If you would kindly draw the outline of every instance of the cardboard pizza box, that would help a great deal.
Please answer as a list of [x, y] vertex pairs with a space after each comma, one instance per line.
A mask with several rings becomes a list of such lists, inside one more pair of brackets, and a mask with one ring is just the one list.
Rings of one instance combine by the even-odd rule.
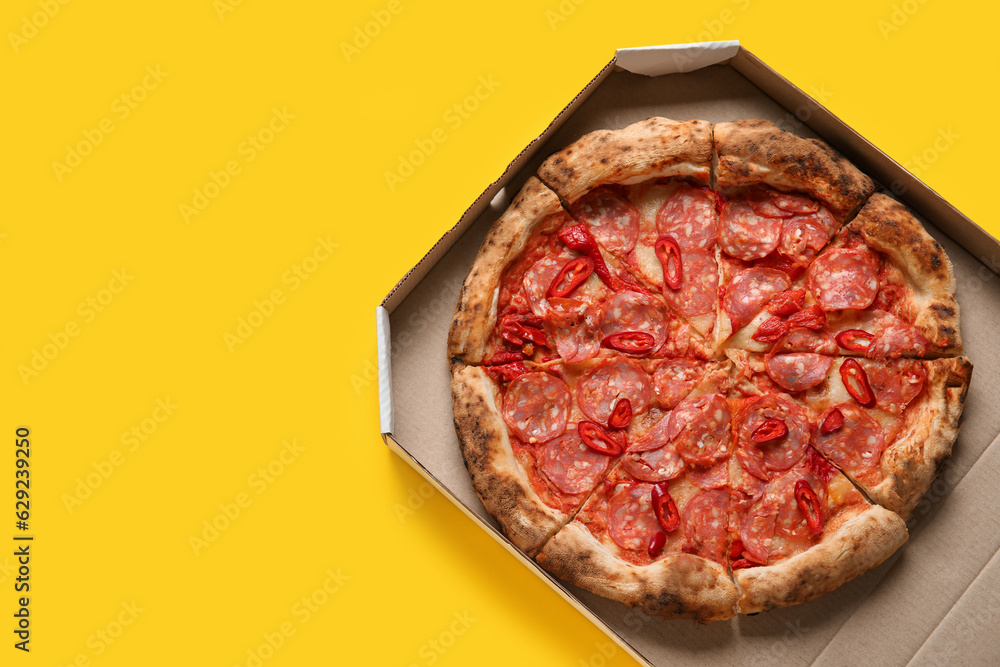
[[[992, 400], [1000, 390], [1000, 365], [988, 349], [1000, 328], [1000, 243], [821, 105], [734, 41], [622, 49], [478, 198], [417, 265], [410, 270], [377, 307], [381, 431], [385, 442], [494, 538], [640, 662], [653, 665], [722, 664], [857, 664], [874, 660], [879, 664], [936, 664], [962, 658], [984, 664], [1000, 664], [1000, 645], [973, 639], [1000, 622], [1000, 491], [1000, 414]], [[823, 138], [917, 213], [954, 262], [966, 354], [976, 366], [955, 450], [909, 521], [910, 541], [880, 567], [809, 603], [707, 625], [651, 617], [556, 580], [508, 542], [476, 497], [463, 462], [453, 425], [446, 337], [462, 282], [489, 227], [544, 158], [592, 130], [621, 127], [654, 115], [681, 120], [700, 119], [719, 122], [741, 118], [765, 118], [796, 134]]]

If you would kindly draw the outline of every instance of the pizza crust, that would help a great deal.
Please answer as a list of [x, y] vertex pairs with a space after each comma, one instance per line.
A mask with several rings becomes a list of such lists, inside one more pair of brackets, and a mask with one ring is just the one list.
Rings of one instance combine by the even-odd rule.
[[536, 557], [537, 563], [560, 578], [604, 597], [641, 609], [644, 613], [669, 618], [686, 618], [705, 622], [723, 620], [734, 617], [737, 589], [723, 567], [702, 557], [686, 554], [670, 554], [648, 565], [634, 565], [616, 557], [605, 548], [582, 523], [572, 521], [548, 541]]
[[483, 363], [490, 333], [495, 325], [500, 284], [504, 269], [522, 253], [530, 236], [556, 214], [565, 215], [557, 196], [538, 179], [530, 177], [502, 216], [494, 223], [483, 242], [464, 283], [449, 333], [448, 342], [448, 357], [467, 363]]
[[712, 124], [702, 120], [676, 121], [660, 117], [653, 117], [617, 130], [599, 130], [588, 134], [548, 158], [538, 170], [538, 177], [556, 192], [566, 203], [572, 203], [588, 191], [599, 185], [615, 183], [628, 184], [658, 177], [691, 177], [708, 183], [710, 177]]
[[835, 589], [850, 580], [882, 563], [906, 541], [908, 536], [904, 521], [897, 514], [880, 507], [875, 506], [849, 520], [834, 533], [806, 551], [777, 564], [736, 570], [732, 573], [739, 590], [738, 610], [743, 615], [806, 602]]
[[927, 372], [924, 394], [918, 402], [909, 406], [905, 423], [897, 438], [884, 450], [880, 464], [886, 479], [876, 485], [865, 489], [873, 501], [900, 514], [903, 518], [907, 518], [935, 478], [939, 467], [950, 454], [959, 430], [959, 423], [972, 372], [972, 364], [966, 357], [925, 361]]
[[918, 220], [901, 204], [888, 196], [877, 194], [872, 197], [846, 229], [858, 232], [870, 247], [885, 254], [903, 271], [912, 292], [917, 315], [913, 323], [929, 341], [928, 357], [957, 356], [963, 352], [959, 321], [959, 308], [955, 295], [956, 288], [952, 264], [941, 245], [930, 236]]
[[802, 192], [825, 203], [836, 219], [842, 223], [850, 218], [875, 191], [875, 182], [822, 141], [804, 138], [781, 130], [768, 120], [750, 119], [716, 124], [714, 128], [714, 146], [717, 157], [716, 181], [721, 189], [764, 184], [780, 190]]
[[452, 366], [452, 388], [455, 425], [466, 467], [471, 475], [474, 489], [487, 510], [499, 523], [503, 531], [515, 546], [531, 555], [557, 530], [572, 518], [544, 504], [532, 487], [528, 475], [514, 454], [497, 402], [498, 391], [495, 384], [482, 368], [457, 363]]

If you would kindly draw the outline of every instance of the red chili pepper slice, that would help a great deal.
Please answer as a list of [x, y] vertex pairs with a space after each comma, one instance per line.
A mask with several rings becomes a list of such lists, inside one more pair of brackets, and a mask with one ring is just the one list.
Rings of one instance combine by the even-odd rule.
[[502, 379], [509, 381], [516, 379], [516, 378], [529, 372], [529, 369], [519, 361], [504, 364], [485, 366], [484, 369], [494, 380], [498, 382]]
[[613, 334], [604, 338], [601, 344], [605, 347], [632, 354], [643, 354], [651, 350], [656, 342], [654, 338], [651, 334], [644, 332], [630, 331]]
[[616, 403], [608, 420], [608, 427], [612, 429], [619, 430], [626, 428], [630, 422], [632, 417], [631, 401], [627, 398], [621, 398]]
[[598, 452], [608, 455], [614, 456], [620, 454], [623, 450], [622, 444], [616, 440], [599, 424], [589, 421], [581, 421], [577, 427], [579, 435], [586, 445]]
[[767, 311], [775, 315], [782, 316], [789, 316], [801, 310], [804, 305], [805, 289], [799, 289], [795, 290], [787, 290], [776, 295], [771, 299], [766, 308]]
[[739, 539], [734, 539], [731, 544], [729, 554], [730, 560], [734, 560], [739, 558], [743, 551], [743, 542]]
[[557, 297], [561, 298], [569, 295], [593, 273], [595, 265], [593, 260], [589, 257], [577, 257], [564, 265], [549, 287], [546, 293], [547, 298]]
[[564, 228], [558, 233], [559, 237], [568, 248], [586, 255], [594, 262], [594, 270], [604, 283], [612, 289], [617, 291], [628, 290], [641, 290], [642, 288], [631, 281], [613, 275], [608, 268], [600, 251], [596, 241], [587, 228], [585, 224], [583, 223]]
[[775, 342], [785, 334], [789, 330], [787, 325], [779, 316], [773, 316], [760, 324], [756, 332], [752, 335], [752, 339], [761, 342]]
[[782, 271], [788, 275], [791, 280], [795, 280], [804, 273], [805, 267], [787, 256], [777, 252], [773, 252], [754, 263], [756, 267], [773, 268]]
[[661, 553], [666, 541], [666, 534], [662, 532], [656, 532], [651, 538], [647, 549], [648, 555], [652, 558], [656, 558]]
[[820, 427], [820, 433], [826, 435], [837, 431], [843, 427], [845, 421], [844, 416], [841, 410], [837, 408], [833, 408], [829, 410]]
[[[655, 254], [662, 264], [663, 270], [664, 283], [672, 290], [676, 290], [680, 288], [683, 277], [683, 271], [681, 253], [680, 247], [675, 239], [668, 235], [659, 237], [654, 245]], [[673, 260], [673, 270], [669, 267]]]
[[669, 533], [675, 531], [680, 525], [680, 516], [676, 506], [669, 493], [667, 483], [662, 482], [652, 486], [651, 498], [655, 515], [663, 530]]
[[818, 497], [812, 488], [806, 480], [801, 479], [796, 482], [794, 489], [794, 494], [797, 504], [805, 515], [810, 531], [814, 535], [823, 531], [823, 515], [821, 506]]
[[752, 567], [755, 567], [763, 565], [747, 558], [742, 558], [731, 562], [731, 569], [734, 570]]
[[810, 471], [823, 481], [828, 483], [837, 473], [836, 469], [811, 446], [807, 450], [806, 462]]
[[875, 336], [862, 330], [854, 329], [849, 329], [839, 333], [835, 336], [835, 340], [840, 347], [853, 352], [866, 352], [869, 348]]
[[876, 397], [870, 386], [866, 373], [860, 363], [855, 359], [847, 359], [842, 364], [840, 368], [840, 374], [843, 382], [848, 392], [858, 403], [864, 407], [870, 408], [874, 406], [876, 402]]
[[521, 352], [498, 352], [484, 362], [484, 365], [489, 366], [505, 364], [523, 360], [526, 356]]
[[803, 327], [816, 330], [823, 328], [826, 324], [826, 317], [825, 313], [817, 303], [790, 316], [786, 322], [789, 329], [797, 327]]
[[752, 432], [751, 437], [755, 443], [764, 443], [773, 441], [781, 438], [787, 435], [788, 431], [787, 426], [783, 420], [776, 418], [768, 418]]
[[505, 340], [515, 345], [523, 345], [526, 339], [544, 347], [548, 347], [548, 342], [545, 332], [540, 329], [528, 326], [509, 317], [505, 317], [501, 324], [501, 337]]

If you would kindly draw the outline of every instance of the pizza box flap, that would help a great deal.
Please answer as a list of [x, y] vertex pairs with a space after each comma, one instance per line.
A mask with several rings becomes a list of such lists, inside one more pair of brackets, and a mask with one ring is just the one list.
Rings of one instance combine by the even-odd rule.
[[1000, 665], [1000, 643], [993, 641], [982, 641], [981, 638], [991, 636], [1000, 625], [1000, 553], [997, 553], [990, 561], [921, 647], [910, 663], [915, 666], [948, 664], [959, 662], [969, 646], [978, 646], [978, 656], [983, 664]]
[[[720, 61], [726, 47], [706, 47], [717, 64], [656, 76], [633, 73], [613, 60], [515, 160], [383, 302], [377, 313], [383, 436], [387, 443], [466, 513], [630, 653], [645, 664], [826, 664], [885, 656], [895, 664], [951, 640], [948, 627], [962, 632], [961, 612], [983, 598], [974, 582], [1000, 548], [1000, 532], [994, 508], [1000, 506], [1000, 488], [993, 482], [1000, 453], [1000, 414], [991, 400], [1000, 389], [1000, 365], [991, 350], [1000, 322], [1000, 278], [996, 274], [1000, 245], [932, 191], [744, 49]], [[487, 230], [542, 159], [592, 129], [623, 126], [653, 115], [723, 121], [746, 117], [767, 118], [794, 134], [823, 137], [878, 178], [889, 192], [896, 181], [910, 185], [896, 194], [924, 216], [927, 229], [944, 247], [955, 266], [966, 352], [976, 366], [960, 436], [937, 481], [910, 519], [911, 541], [880, 567], [809, 603], [706, 626], [653, 618], [555, 580], [508, 543], [474, 493], [453, 429], [449, 369], [445, 353], [447, 333], [464, 277]], [[646, 49], [641, 59], [665, 58], [660, 67], [677, 66], [671, 49]], [[655, 72], [656, 63], [644, 59], [640, 69]], [[891, 650], [884, 646], [886, 636], [894, 637]], [[976, 647], [962, 646], [963, 656]], [[940, 575], [944, 563], [950, 572]]]

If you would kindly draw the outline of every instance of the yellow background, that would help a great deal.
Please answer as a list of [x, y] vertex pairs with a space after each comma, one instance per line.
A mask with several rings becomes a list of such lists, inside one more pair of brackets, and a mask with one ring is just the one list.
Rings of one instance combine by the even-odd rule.
[[[2, 428], [11, 438], [20, 424], [32, 430], [32, 652], [13, 650], [13, 450], [0, 457], [0, 665], [252, 665], [268, 634], [279, 649], [263, 652], [263, 665], [635, 664], [590, 624], [384, 447], [379, 437], [373, 308], [485, 187], [612, 56], [616, 47], [735, 38], [803, 89], [827, 91], [827, 106], [991, 232], [1000, 235], [991, 178], [974, 169], [1000, 152], [994, 125], [997, 6], [890, 0], [814, 5], [773, 0], [624, 4], [593, 0], [483, 4], [402, 0], [350, 3], [186, 0], [168, 3], [98, 0], [8, 0], [0, 13], [4, 134], [0, 226]], [[448, 136], [405, 181], [390, 190], [384, 174], [440, 125]], [[458, 127], [444, 125], [444, 113], [474, 91], [481, 76], [500, 84]], [[943, 132], [953, 139], [928, 165], [915, 163]], [[52, 166], [82, 142], [86, 154], [71, 171]], [[197, 215], [181, 209], [196, 202], [195, 190], [214, 194]], [[249, 136], [259, 136], [263, 148], [250, 159]], [[224, 527], [209, 542], [203, 521]], [[146, 440], [122, 439], [134, 427]], [[260, 325], [239, 331], [240, 317]], [[255, 472], [272, 465], [270, 482]]]

